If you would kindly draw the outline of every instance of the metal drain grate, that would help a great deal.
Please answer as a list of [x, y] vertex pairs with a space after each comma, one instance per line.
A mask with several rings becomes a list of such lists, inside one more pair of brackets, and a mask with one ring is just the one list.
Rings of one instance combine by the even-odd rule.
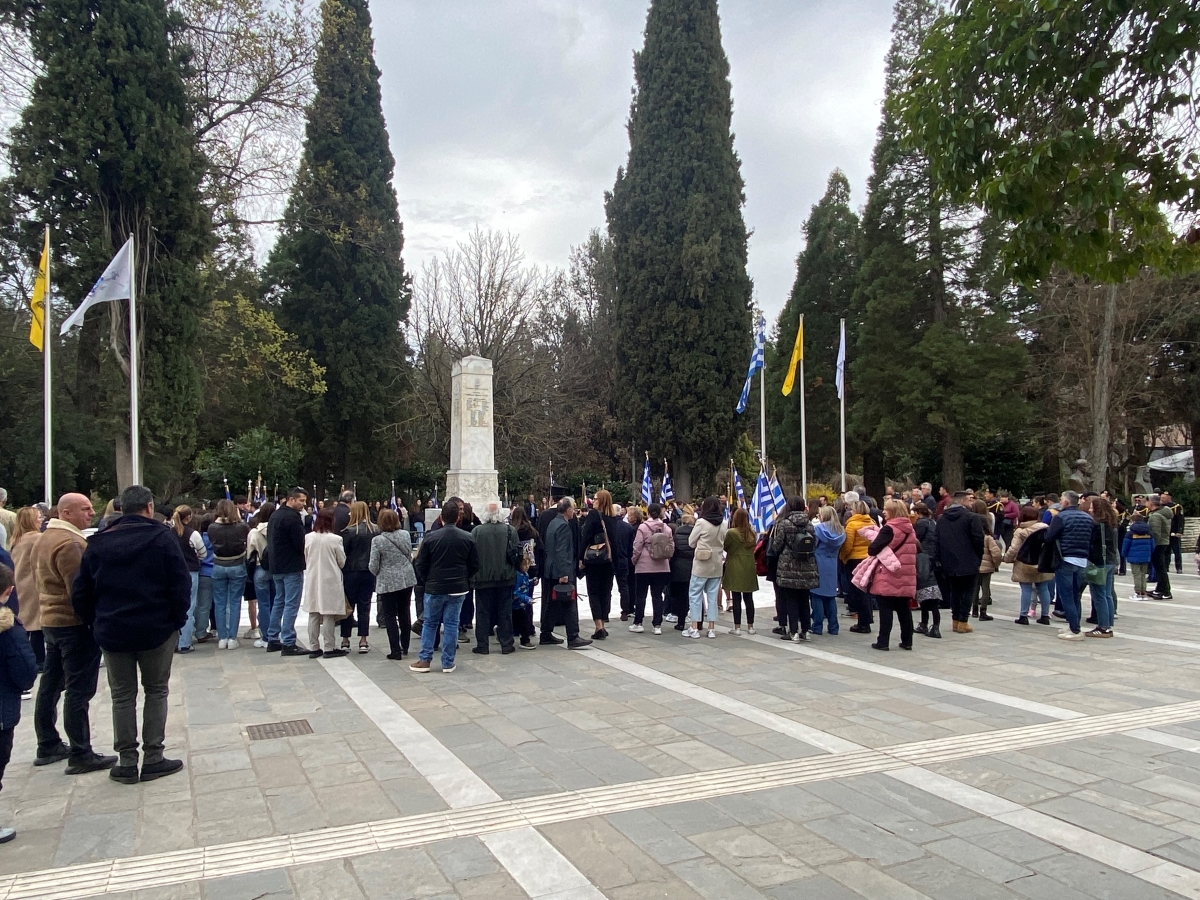
[[313, 730], [307, 719], [248, 726], [247, 730], [250, 740], [264, 740], [312, 734]]

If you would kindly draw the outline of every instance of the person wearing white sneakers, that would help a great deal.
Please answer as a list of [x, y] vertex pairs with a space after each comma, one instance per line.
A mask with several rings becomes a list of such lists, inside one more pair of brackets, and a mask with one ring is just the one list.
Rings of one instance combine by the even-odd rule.
[[[704, 500], [695, 526], [689, 538], [689, 544], [694, 550], [694, 556], [689, 591], [690, 607], [689, 611], [690, 627], [684, 633], [687, 637], [698, 638], [701, 624], [706, 624], [707, 638], [716, 638], [717, 598], [722, 572], [722, 553], [729, 526], [724, 521], [718, 497], [710, 496]], [[707, 605], [707, 622], [703, 619]]]
[[634, 633], [641, 633], [645, 630], [643, 625], [647, 591], [651, 596], [653, 609], [652, 624], [661, 633], [664, 590], [669, 587], [671, 576], [671, 559], [674, 554], [674, 539], [671, 529], [662, 519], [663, 506], [657, 502], [648, 505], [649, 518], [640, 524], [635, 536], [631, 559], [633, 563], [636, 582], [633, 610], [634, 622], [628, 629]]
[[219, 649], [234, 649], [238, 647], [237, 635], [240, 623], [241, 607], [247, 573], [245, 562], [249, 527], [242, 521], [240, 513], [233, 501], [222, 499], [217, 504], [217, 518], [209, 527], [207, 532], [214, 554], [212, 579], [213, 593], [213, 606], [216, 617]]
[[723, 578], [723, 587], [731, 593], [731, 607], [735, 624], [729, 633], [740, 636], [742, 608], [744, 603], [748, 634], [755, 634], [754, 619], [755, 611], [753, 597], [759, 587], [754, 556], [754, 548], [758, 538], [750, 525], [748, 511], [739, 507], [732, 515], [732, 526], [724, 538], [724, 548], [726, 555]]
[[253, 563], [253, 578], [259, 623], [258, 637], [252, 646], [262, 649], [268, 646], [267, 636], [274, 606], [274, 587], [269, 569], [269, 561], [267, 552], [269, 520], [276, 508], [275, 504], [269, 501], [264, 503], [252, 521], [252, 528], [247, 539], [248, 572], [251, 563]]

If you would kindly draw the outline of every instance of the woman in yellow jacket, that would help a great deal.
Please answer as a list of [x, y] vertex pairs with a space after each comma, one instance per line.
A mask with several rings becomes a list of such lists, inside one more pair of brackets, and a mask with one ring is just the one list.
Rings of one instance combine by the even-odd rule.
[[839, 559], [843, 565], [846, 573], [848, 595], [847, 602], [851, 612], [857, 614], [857, 624], [850, 627], [848, 631], [871, 634], [873, 620], [872, 601], [870, 596], [855, 586], [851, 580], [856, 568], [868, 555], [869, 540], [859, 534], [859, 530], [876, 524], [869, 514], [869, 508], [863, 500], [853, 502], [850, 506], [851, 515], [845, 525], [845, 541], [839, 553]]

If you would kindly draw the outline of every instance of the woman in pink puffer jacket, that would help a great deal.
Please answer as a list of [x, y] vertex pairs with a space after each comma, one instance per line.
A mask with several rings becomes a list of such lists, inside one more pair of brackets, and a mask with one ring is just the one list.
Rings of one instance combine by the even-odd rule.
[[869, 556], [877, 556], [889, 547], [899, 562], [899, 568], [893, 572], [883, 565], [878, 566], [871, 582], [870, 591], [877, 601], [880, 621], [878, 640], [871, 647], [880, 650], [888, 650], [894, 612], [900, 622], [900, 648], [912, 650], [913, 621], [910, 602], [915, 598], [917, 585], [917, 567], [916, 562], [919, 544], [910, 519], [907, 506], [903, 501], [893, 499], [885, 504], [884, 512], [886, 520], [868, 549]]

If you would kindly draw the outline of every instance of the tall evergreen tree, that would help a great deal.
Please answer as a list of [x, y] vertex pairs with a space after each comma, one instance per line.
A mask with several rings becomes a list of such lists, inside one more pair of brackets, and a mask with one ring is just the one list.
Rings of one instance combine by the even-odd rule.
[[859, 318], [856, 359], [851, 362], [852, 430], [862, 442], [868, 489], [882, 488], [881, 449], [904, 452], [932, 439], [942, 450], [941, 482], [951, 489], [964, 487], [964, 442], [1001, 432], [1016, 420], [1021, 410], [1019, 386], [1025, 363], [1024, 346], [1017, 340], [1008, 310], [1012, 296], [1005, 280], [998, 278], [996, 229], [973, 209], [951, 205], [941, 198], [926, 157], [902, 143], [893, 103], [907, 81], [913, 58], [941, 9], [936, 0], [898, 0], [887, 66], [885, 109], [874, 154], [863, 224], [862, 265], [853, 301]]
[[375, 63], [368, 0], [322, 0], [321, 35], [314, 70], [316, 94], [307, 114], [305, 143], [299, 171], [277, 243], [265, 272], [269, 296], [278, 303], [281, 325], [295, 336], [325, 371], [326, 393], [298, 400], [298, 434], [305, 445], [307, 474], [322, 481], [329, 475], [346, 480], [376, 471], [390, 457], [381, 429], [389, 421], [395, 378], [386, 365], [405, 358], [399, 323], [407, 316], [410, 290], [401, 258], [403, 239], [396, 195], [391, 183], [394, 166], [381, 105], [380, 73]]
[[643, 49], [635, 55], [636, 90], [629, 121], [630, 153], [605, 201], [617, 282], [616, 321], [618, 329], [616, 379], [619, 420], [627, 438], [640, 442], [656, 456], [672, 456], [675, 489], [687, 497], [692, 473], [704, 480], [723, 464], [738, 432], [735, 408], [751, 346], [751, 284], [745, 270], [748, 238], [742, 215], [743, 183], [730, 129], [732, 107], [728, 62], [722, 47], [716, 0], [651, 0]]
[[[141, 355], [141, 434], [151, 484], [173, 476], [193, 449], [195, 419], [201, 407], [201, 380], [192, 358], [203, 298], [197, 269], [212, 245], [211, 218], [199, 195], [206, 162], [198, 150], [185, 83], [187, 51], [177, 40], [183, 22], [159, 0], [0, 0], [0, 15], [28, 32], [33, 53], [43, 68], [13, 135], [8, 157], [12, 172], [4, 191], [9, 221], [19, 223], [32, 258], [36, 259], [43, 224], [51, 225], [55, 291], [72, 303], [79, 302], [129, 235], [137, 245]], [[112, 309], [125, 318], [128, 306], [120, 302], [91, 309], [73, 348], [77, 355], [75, 400], [78, 426], [115, 440], [128, 479], [128, 384], [122, 372], [127, 356], [126, 327], [108, 328]], [[90, 475], [81, 472], [79, 487], [90, 487]]]
[[840, 334], [840, 319], [849, 318], [859, 261], [859, 219], [851, 208], [849, 179], [838, 169], [829, 176], [826, 193], [813, 208], [803, 227], [806, 243], [797, 260], [797, 272], [792, 291], [779, 317], [775, 341], [769, 349], [768, 367], [769, 419], [771, 427], [771, 452], [794, 472], [801, 471], [800, 385], [798, 380], [788, 398], [780, 395], [795, 343], [800, 315], [804, 315], [804, 354], [809, 478], [837, 471], [840, 466], [839, 403], [835, 379], [836, 357]]

